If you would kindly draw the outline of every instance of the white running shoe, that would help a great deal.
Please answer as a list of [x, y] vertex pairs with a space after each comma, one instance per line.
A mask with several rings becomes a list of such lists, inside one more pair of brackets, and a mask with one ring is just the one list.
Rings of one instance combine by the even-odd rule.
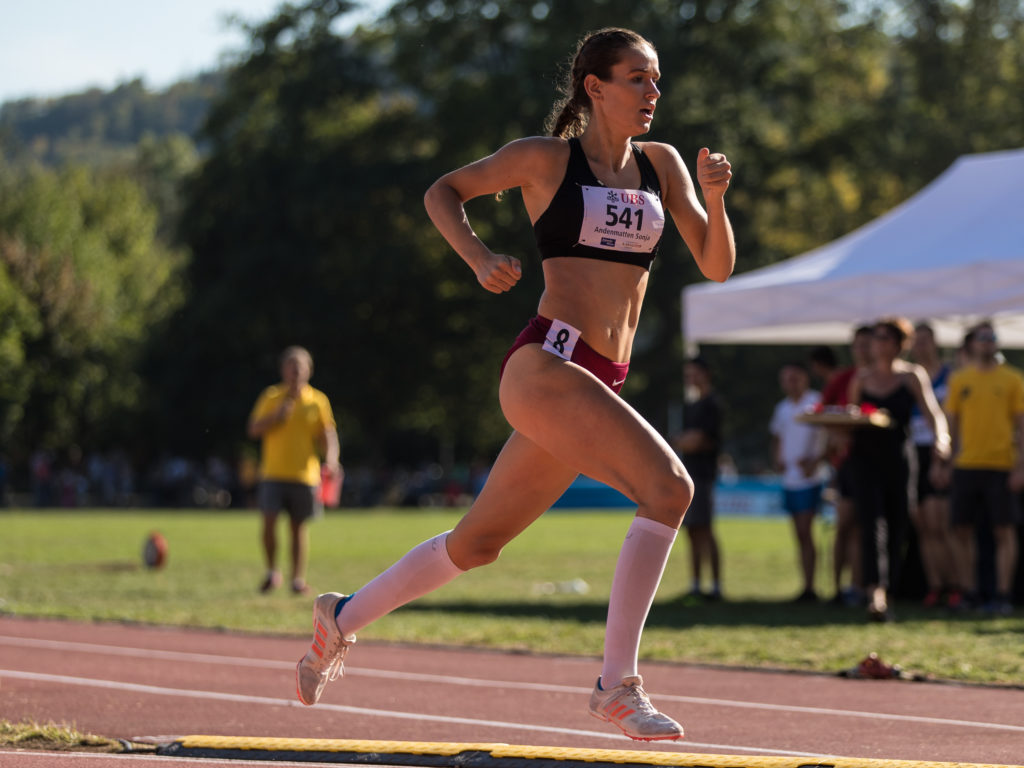
[[591, 697], [589, 707], [590, 714], [603, 721], [610, 722], [617, 726], [630, 738], [643, 741], [664, 740], [675, 740], [684, 737], [683, 727], [673, 719], [657, 711], [651, 703], [648, 695], [642, 687], [642, 677], [638, 675], [624, 678], [619, 685], [604, 691], [596, 685]]
[[298, 698], [303, 704], [310, 706], [317, 703], [327, 683], [336, 679], [344, 674], [343, 662], [349, 647], [357, 641], [355, 635], [343, 637], [337, 626], [335, 619], [335, 610], [338, 602], [348, 596], [333, 592], [328, 592], [318, 596], [314, 602], [313, 613], [313, 626], [314, 634], [310, 649], [298, 663], [296, 669], [296, 681]]

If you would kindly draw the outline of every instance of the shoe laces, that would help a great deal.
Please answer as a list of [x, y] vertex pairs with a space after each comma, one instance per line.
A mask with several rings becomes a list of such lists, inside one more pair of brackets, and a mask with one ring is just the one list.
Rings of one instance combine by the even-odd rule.
[[325, 656], [330, 659], [325, 670], [329, 682], [335, 680], [344, 674], [344, 667], [343, 663], [349, 647], [350, 643], [345, 641], [344, 637], [339, 632], [336, 639], [325, 651]]
[[652, 704], [648, 695], [639, 682], [627, 684], [628, 694], [631, 701], [635, 709], [640, 713], [647, 716], [659, 714]]

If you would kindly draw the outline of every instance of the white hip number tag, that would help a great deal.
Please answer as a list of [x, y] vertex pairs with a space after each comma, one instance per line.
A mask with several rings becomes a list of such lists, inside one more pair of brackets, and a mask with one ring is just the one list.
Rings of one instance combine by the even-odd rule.
[[546, 351], [566, 360], [571, 360], [575, 346], [580, 335], [580, 331], [562, 321], [555, 319], [548, 330], [542, 348]]

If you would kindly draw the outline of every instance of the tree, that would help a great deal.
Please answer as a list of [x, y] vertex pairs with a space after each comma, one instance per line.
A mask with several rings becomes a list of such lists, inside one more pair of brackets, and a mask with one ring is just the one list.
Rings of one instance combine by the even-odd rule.
[[[203, 137], [211, 152], [188, 189], [182, 232], [194, 255], [189, 271], [192, 293], [160, 347], [164, 399], [183, 404], [185, 411], [164, 425], [168, 444], [192, 452], [231, 449], [241, 438], [245, 416], [260, 386], [276, 373], [276, 354], [289, 343], [308, 345], [316, 360], [316, 383], [336, 404], [350, 459], [380, 460], [405, 453], [402, 442], [433, 443], [426, 453], [435, 457], [458, 443], [461, 454], [491, 449], [508, 431], [495, 409], [496, 373], [502, 349], [525, 313], [509, 313], [510, 298], [493, 301], [486, 312], [476, 311], [486, 297], [469, 272], [432, 229], [421, 204], [422, 192], [440, 172], [438, 162], [439, 127], [418, 98], [395, 79], [377, 55], [382, 38], [343, 38], [330, 33], [334, 21], [348, 10], [347, 3], [319, 2], [287, 9], [253, 31], [253, 52], [228, 79], [224, 97], [212, 110]], [[483, 228], [503, 226], [510, 204], [489, 201], [500, 213]]]
[[[189, 418], [166, 426], [175, 442], [198, 452], [240, 440], [245, 413], [285, 344], [306, 343], [318, 358], [317, 382], [337, 402], [355, 458], [386, 459], [402, 441], [452, 446], [459, 457], [492, 452], [508, 430], [493, 405], [499, 357], [534, 307], [541, 280], [529, 226], [515, 193], [468, 203], [475, 229], [496, 249], [525, 257], [525, 282], [505, 297], [488, 296], [427, 222], [419, 200], [423, 191], [440, 173], [493, 151], [512, 138], [540, 132], [560, 73], [581, 33], [623, 21], [619, 5], [591, 0], [561, 2], [408, 0], [396, 3], [381, 21], [343, 36], [335, 32], [351, 4], [319, 0], [283, 9], [253, 29], [249, 54], [229, 76], [223, 96], [212, 109], [200, 143], [210, 152], [188, 191], [183, 236], [195, 254], [189, 274], [192, 294], [176, 321], [176, 335], [162, 343], [167, 397], [189, 404]], [[702, 145], [726, 151], [738, 172], [728, 200], [739, 246], [739, 272], [769, 263], [830, 240], [886, 211], [935, 176], [921, 159], [939, 147], [939, 157], [954, 151], [939, 140], [951, 130], [933, 125], [934, 139], [910, 146], [924, 110], [924, 80], [912, 76], [918, 53], [900, 37], [917, 35], [912, 25], [893, 25], [893, 3], [847, 5], [830, 0], [654, 0], [630, 9], [629, 24], [659, 45], [664, 87], [651, 139], [671, 142], [691, 164]], [[659, 429], [670, 429], [669, 412], [682, 395], [678, 289], [701, 278], [679, 238], [668, 236], [655, 266], [625, 394]], [[1019, 23], [1005, 8], [970, 47], [983, 72], [999, 71], [1019, 84]], [[1004, 103], [1012, 91], [975, 80], [963, 87], [975, 104]], [[1020, 128], [989, 109], [985, 129], [990, 144], [1006, 140]], [[765, 395], [750, 417], [755, 424], [774, 399], [774, 363], [765, 373]], [[961, 45], [945, 32], [935, 38], [944, 57]]]
[[174, 133], [164, 136], [147, 133], [140, 140], [136, 146], [133, 160], [124, 166], [124, 170], [136, 179], [158, 211], [159, 221], [157, 236], [163, 243], [172, 243], [179, 233], [182, 202], [181, 188], [186, 179], [195, 171], [199, 162], [199, 154], [195, 145], [189, 137], [181, 133]]
[[0, 366], [0, 425], [3, 440], [17, 459], [36, 448], [59, 450], [76, 443], [84, 447], [103, 446], [107, 441], [135, 439], [131, 418], [140, 413], [144, 391], [136, 365], [151, 327], [165, 317], [181, 297], [177, 277], [181, 258], [154, 243], [156, 214], [136, 185], [124, 177], [71, 168], [59, 172], [37, 169], [0, 174], [0, 293], [5, 309], [0, 326], [0, 353], [7, 365]]

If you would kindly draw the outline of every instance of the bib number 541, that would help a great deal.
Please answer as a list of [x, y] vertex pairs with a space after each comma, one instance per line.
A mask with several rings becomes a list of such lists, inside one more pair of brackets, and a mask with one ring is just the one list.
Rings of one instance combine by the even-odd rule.
[[633, 227], [634, 217], [635, 214], [635, 228], [638, 232], [642, 230], [643, 214], [643, 209], [634, 209], [629, 206], [623, 206], [620, 213], [619, 206], [611, 204], [606, 204], [606, 226], [620, 226], [628, 229]]

